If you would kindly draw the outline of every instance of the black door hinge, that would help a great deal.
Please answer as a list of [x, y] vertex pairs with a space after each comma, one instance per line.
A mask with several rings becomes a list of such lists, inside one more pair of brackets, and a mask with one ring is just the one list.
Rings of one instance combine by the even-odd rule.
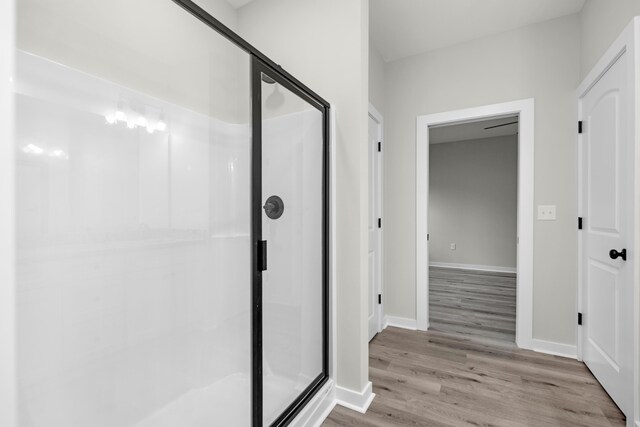
[[581, 230], [583, 229], [583, 219], [582, 217], [578, 217], [578, 229]]
[[429, 242], [430, 236], [430, 234], [427, 234], [427, 239]]
[[381, 304], [382, 299], [381, 294], [378, 294], [378, 304]]
[[578, 133], [581, 134], [583, 133], [583, 121], [578, 121]]
[[378, 142], [378, 152], [381, 152], [381, 142]]
[[378, 228], [381, 228], [381, 218], [378, 218]]
[[578, 325], [582, 325], [582, 313], [578, 313]]
[[263, 271], [267, 270], [267, 241], [262, 240], [257, 242], [257, 267], [258, 271]]

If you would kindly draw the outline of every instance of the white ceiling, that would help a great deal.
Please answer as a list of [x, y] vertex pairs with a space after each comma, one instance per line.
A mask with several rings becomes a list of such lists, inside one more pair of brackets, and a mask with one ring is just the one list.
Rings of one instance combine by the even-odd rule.
[[515, 122], [519, 121], [517, 116], [512, 116], [493, 119], [455, 124], [444, 126], [429, 128], [429, 143], [434, 144], [487, 138], [512, 135], [517, 135], [519, 127], [517, 123], [485, 130], [486, 127]]
[[449, 46], [563, 16], [578, 13], [584, 5], [585, 0], [370, 0], [370, 34], [371, 40], [386, 62]]
[[252, 1], [254, 0], [226, 0], [233, 8], [238, 9], [246, 5]]

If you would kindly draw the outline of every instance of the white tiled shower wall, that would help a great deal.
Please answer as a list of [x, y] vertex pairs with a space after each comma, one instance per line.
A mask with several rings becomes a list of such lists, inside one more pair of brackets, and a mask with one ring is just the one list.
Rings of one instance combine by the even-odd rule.
[[[249, 126], [224, 123], [22, 52], [18, 58], [17, 114], [18, 312], [19, 377], [21, 426], [131, 425], [190, 389], [208, 385], [234, 373], [248, 374], [250, 359]], [[114, 113], [122, 99], [158, 120], [161, 111], [168, 129], [151, 134], [144, 128], [129, 129], [125, 123], [109, 124], [104, 117]], [[249, 392], [237, 394], [248, 406]]]

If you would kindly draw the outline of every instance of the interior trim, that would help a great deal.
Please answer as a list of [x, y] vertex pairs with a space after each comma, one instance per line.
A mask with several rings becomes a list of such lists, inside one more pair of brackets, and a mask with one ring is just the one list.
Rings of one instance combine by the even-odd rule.
[[428, 213], [429, 171], [429, 127], [513, 115], [519, 115], [520, 127], [518, 142], [518, 223], [516, 322], [516, 343], [520, 348], [531, 349], [533, 336], [533, 244], [534, 204], [534, 98], [420, 116], [416, 119], [416, 291], [416, 318], [418, 330], [427, 330], [428, 324], [429, 279], [428, 274]]

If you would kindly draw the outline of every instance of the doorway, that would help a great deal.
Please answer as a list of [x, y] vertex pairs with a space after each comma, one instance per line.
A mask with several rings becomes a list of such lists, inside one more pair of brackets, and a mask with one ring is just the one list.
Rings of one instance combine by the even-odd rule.
[[517, 116], [519, 123], [518, 141], [517, 234], [516, 322], [515, 341], [519, 348], [532, 349], [533, 261], [533, 180], [534, 99], [522, 100], [421, 116], [417, 117], [416, 147], [416, 296], [417, 330], [429, 330], [429, 247], [428, 243], [429, 233], [428, 223], [429, 173], [429, 148], [430, 128], [449, 124], [479, 121]]
[[514, 343], [516, 318], [517, 210], [518, 115], [436, 126], [429, 128], [429, 198], [428, 202], [429, 256], [429, 324], [431, 330], [485, 339], [502, 343]]

